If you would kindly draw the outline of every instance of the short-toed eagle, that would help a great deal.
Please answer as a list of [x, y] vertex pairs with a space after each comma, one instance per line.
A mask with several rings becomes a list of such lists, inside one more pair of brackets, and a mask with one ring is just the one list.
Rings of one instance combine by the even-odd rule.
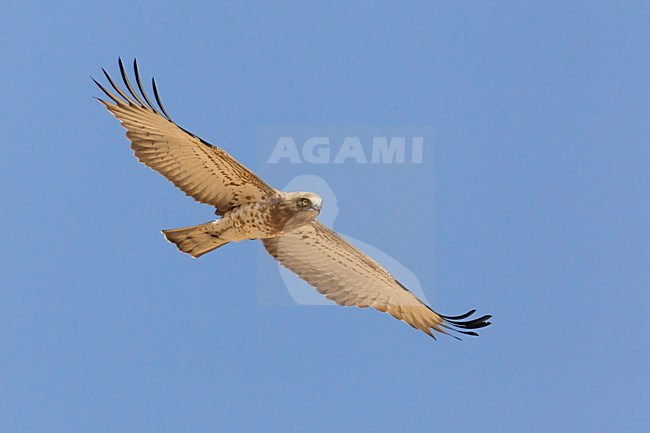
[[104, 70], [104, 74], [117, 95], [95, 82], [111, 101], [98, 99], [122, 124], [137, 159], [168, 179], [187, 195], [202, 203], [215, 207], [218, 219], [200, 225], [161, 231], [181, 251], [197, 258], [230, 242], [259, 239], [270, 255], [329, 299], [342, 306], [372, 307], [395, 317], [435, 338], [431, 330], [447, 334], [449, 330], [463, 334], [477, 336], [475, 330], [489, 325], [489, 315], [471, 319], [476, 310], [457, 316], [444, 316], [435, 312], [416, 297], [379, 264], [316, 220], [322, 205], [322, 197], [310, 192], [283, 192], [271, 187], [223, 150], [208, 143], [174, 123], [161, 102], [154, 79], [152, 85], [157, 107], [145, 93], [135, 60], [133, 65], [138, 93], [129, 81], [123, 63], [119, 59], [119, 68], [127, 92], [121, 90]]

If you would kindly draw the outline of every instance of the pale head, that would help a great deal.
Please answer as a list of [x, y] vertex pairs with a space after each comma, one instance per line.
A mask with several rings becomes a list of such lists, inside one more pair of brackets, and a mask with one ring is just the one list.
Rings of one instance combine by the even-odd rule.
[[281, 223], [282, 231], [290, 231], [303, 225], [315, 219], [318, 215], [322, 207], [323, 199], [318, 195], [311, 192], [284, 192], [276, 214], [280, 218], [277, 220]]
[[286, 192], [285, 195], [285, 201], [291, 204], [296, 210], [311, 211], [319, 213], [322, 207], [323, 200], [319, 195], [311, 192]]

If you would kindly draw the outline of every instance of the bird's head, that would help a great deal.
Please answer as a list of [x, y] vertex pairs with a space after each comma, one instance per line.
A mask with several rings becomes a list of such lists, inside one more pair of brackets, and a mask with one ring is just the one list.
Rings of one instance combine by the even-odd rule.
[[281, 209], [283, 209], [280, 213], [285, 215], [285, 218], [281, 218], [284, 231], [290, 231], [303, 225], [315, 219], [318, 215], [322, 207], [322, 198], [317, 194], [309, 192], [290, 192], [284, 194], [282, 201]]
[[323, 200], [319, 195], [311, 192], [292, 192], [286, 193], [286, 197], [285, 199], [288, 206], [296, 211], [312, 213], [314, 217], [319, 213], [322, 207]]

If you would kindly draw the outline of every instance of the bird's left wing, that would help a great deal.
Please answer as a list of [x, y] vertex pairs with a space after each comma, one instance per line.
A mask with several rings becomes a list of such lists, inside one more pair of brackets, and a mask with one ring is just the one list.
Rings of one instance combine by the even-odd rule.
[[261, 240], [268, 253], [286, 267], [315, 288], [329, 299], [342, 306], [372, 307], [382, 312], [386, 312], [415, 328], [424, 332], [433, 337], [432, 330], [447, 334], [446, 329], [473, 336], [477, 335], [473, 330], [489, 325], [489, 315], [467, 320], [476, 310], [455, 317], [439, 315], [422, 302], [393, 277], [379, 264], [350, 244], [334, 232], [317, 221], [314, 221], [279, 237]]
[[199, 202], [215, 206], [220, 213], [247, 202], [259, 201], [267, 197], [277, 194], [276, 190], [268, 185], [252, 172], [223, 150], [204, 141], [180, 127], [173, 122], [160, 101], [155, 81], [151, 80], [158, 109], [150, 100], [143, 88], [135, 60], [134, 65], [136, 81], [140, 94], [131, 86], [120, 58], [119, 65], [121, 74], [128, 94], [117, 86], [108, 74], [104, 71], [105, 76], [119, 97], [109, 91], [99, 83], [94, 81], [113, 102], [98, 99], [121, 123], [131, 144], [134, 154], [139, 161], [163, 175], [181, 190]]

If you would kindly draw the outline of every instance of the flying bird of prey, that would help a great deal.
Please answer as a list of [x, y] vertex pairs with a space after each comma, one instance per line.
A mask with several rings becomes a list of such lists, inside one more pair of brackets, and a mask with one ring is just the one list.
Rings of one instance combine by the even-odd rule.
[[315, 219], [323, 206], [321, 197], [311, 192], [283, 192], [271, 187], [222, 149], [212, 145], [174, 123], [161, 102], [154, 79], [151, 84], [157, 105], [153, 104], [143, 87], [138, 70], [137, 61], [133, 63], [137, 92], [132, 85], [120, 58], [119, 67], [126, 91], [119, 88], [106, 71], [102, 69], [115, 94], [93, 79], [110, 100], [97, 99], [121, 122], [135, 156], [139, 161], [164, 176], [187, 195], [202, 203], [215, 207], [218, 219], [198, 225], [161, 231], [163, 235], [182, 252], [197, 258], [231, 242], [259, 239], [268, 253], [282, 265], [314, 287], [327, 298], [343, 306], [371, 307], [387, 313], [434, 338], [433, 331], [456, 336], [446, 331], [476, 336], [475, 330], [489, 325], [489, 315], [471, 319], [475, 309], [458, 316], [444, 316], [435, 312], [416, 297], [379, 264]]

